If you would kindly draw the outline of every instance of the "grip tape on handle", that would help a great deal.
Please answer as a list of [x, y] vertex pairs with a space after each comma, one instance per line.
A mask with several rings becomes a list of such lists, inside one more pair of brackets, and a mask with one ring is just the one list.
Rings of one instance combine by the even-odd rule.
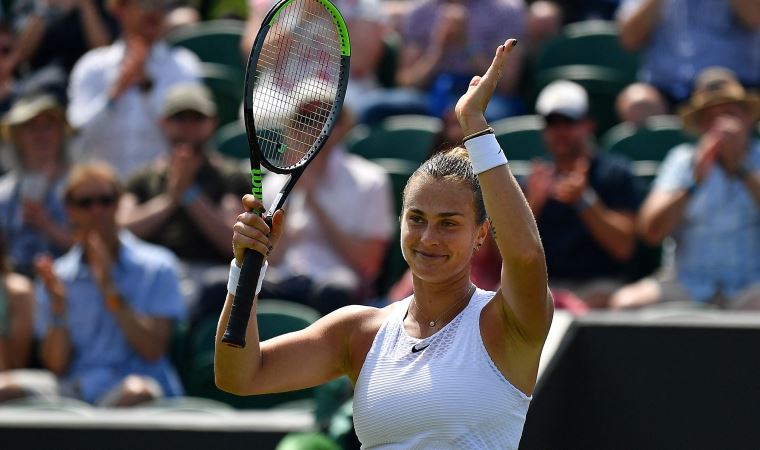
[[254, 250], [248, 250], [245, 254], [235, 295], [225, 332], [222, 338], [222, 342], [230, 346], [240, 348], [244, 348], [246, 344], [245, 337], [259, 276], [263, 263], [264, 255]]

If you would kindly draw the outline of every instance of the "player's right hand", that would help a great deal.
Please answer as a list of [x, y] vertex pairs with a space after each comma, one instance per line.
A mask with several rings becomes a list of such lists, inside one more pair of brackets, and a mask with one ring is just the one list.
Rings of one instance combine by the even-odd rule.
[[237, 265], [241, 267], [246, 249], [251, 249], [267, 256], [278, 242], [284, 228], [284, 210], [277, 210], [272, 218], [272, 227], [270, 228], [261, 215], [265, 209], [262, 203], [252, 195], [248, 194], [242, 198], [242, 204], [245, 212], [239, 215], [233, 228], [233, 250]]

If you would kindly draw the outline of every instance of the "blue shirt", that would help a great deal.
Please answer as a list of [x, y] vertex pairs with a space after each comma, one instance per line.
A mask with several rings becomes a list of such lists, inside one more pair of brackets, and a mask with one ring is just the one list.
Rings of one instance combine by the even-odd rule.
[[[44, 233], [25, 223], [22, 216], [22, 206], [25, 177], [20, 171], [14, 170], [0, 178], [0, 231], [4, 234], [9, 256], [14, 269], [29, 275], [33, 274], [32, 266], [35, 257], [40, 254], [50, 253], [58, 257], [62, 252], [52, 244]], [[47, 185], [44, 189], [41, 202], [54, 223], [65, 226], [67, 220], [62, 199], [62, 193], [64, 177], [60, 177]]]
[[[643, 51], [641, 79], [658, 87], [677, 100], [685, 100], [691, 91], [693, 78], [703, 69], [712, 66], [721, 66], [733, 70], [744, 84], [754, 86], [760, 85], [760, 31], [751, 31], [739, 20], [729, 0], [664, 0], [659, 22], [654, 29], [647, 46]], [[619, 19], [626, 19], [643, 4], [645, 0], [624, 0], [618, 12]]]
[[[128, 343], [125, 336], [114, 317], [106, 308], [104, 299], [98, 288], [84, 259], [82, 247], [76, 245], [66, 254], [55, 261], [54, 271], [66, 286], [67, 326], [73, 350], [71, 363], [63, 381], [72, 385], [86, 401], [93, 403], [124, 379], [127, 375], [138, 374], [154, 378], [161, 386], [166, 396], [182, 395], [183, 390], [177, 375], [166, 355], [155, 362], [145, 361]], [[119, 292], [130, 309], [141, 315], [172, 319], [181, 319], [185, 312], [176, 271], [177, 259], [166, 249], [144, 242], [127, 232], [122, 232], [120, 236], [121, 244], [118, 259], [112, 270], [112, 276]], [[36, 331], [40, 340], [48, 333], [51, 318], [49, 294], [39, 283], [37, 287], [38, 308]]]
[[[678, 280], [696, 301], [706, 301], [719, 290], [725, 295], [733, 296], [739, 291], [753, 283], [760, 282], [760, 208], [742, 181], [728, 175], [716, 164], [692, 195], [684, 216], [672, 235], [677, 244], [675, 257]], [[653, 186], [654, 191], [673, 191], [687, 188], [693, 184], [693, 155], [696, 148], [691, 144], [683, 144], [671, 150], [663, 162]], [[746, 159], [748, 166], [753, 170], [760, 168], [760, 141], [754, 140]]]

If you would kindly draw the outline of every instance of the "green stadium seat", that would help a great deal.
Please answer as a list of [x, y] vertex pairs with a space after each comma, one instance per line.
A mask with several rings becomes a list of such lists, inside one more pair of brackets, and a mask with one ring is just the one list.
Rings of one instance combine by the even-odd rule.
[[416, 115], [399, 115], [386, 118], [378, 125], [370, 126], [362, 124], [354, 127], [346, 137], [346, 145], [349, 151], [360, 155], [368, 159], [387, 158], [394, 158], [405, 159], [419, 163], [425, 160], [430, 153], [436, 136], [442, 129], [443, 125], [441, 120], [435, 117]]
[[541, 90], [550, 83], [557, 80], [568, 80], [580, 84], [587, 91], [589, 98], [589, 112], [591, 116], [597, 123], [597, 135], [600, 136], [610, 128], [619, 122], [614, 106], [617, 95], [632, 81], [621, 71], [615, 69], [594, 65], [577, 65], [573, 64], [554, 67], [539, 71], [536, 75], [535, 98]]
[[599, 20], [591, 20], [567, 24], [560, 35], [546, 43], [538, 54], [536, 61], [536, 72], [559, 66], [574, 65], [588, 65], [601, 66], [619, 71], [623, 77], [631, 82], [635, 80], [639, 64], [638, 54], [624, 50], [618, 41], [618, 28], [615, 22]]
[[[214, 347], [217, 319], [213, 317], [209, 317], [194, 327], [189, 338], [192, 358], [182, 376], [188, 396], [212, 399], [239, 409], [268, 409], [285, 403], [314, 398], [314, 388], [284, 393], [249, 396], [237, 396], [221, 391], [215, 386], [213, 370], [214, 364]], [[260, 338], [264, 340], [289, 332], [303, 329], [321, 317], [317, 311], [307, 306], [287, 301], [272, 299], [260, 299], [257, 308], [257, 314]], [[310, 405], [314, 403], [304, 402], [303, 405]]]
[[242, 74], [227, 66], [215, 63], [205, 63], [202, 67], [202, 75], [204, 84], [211, 90], [217, 106], [219, 121], [220, 126], [239, 120], [244, 84], [244, 80]]
[[537, 115], [526, 115], [501, 119], [492, 123], [497, 140], [509, 159], [512, 171], [518, 176], [526, 175], [530, 167], [530, 161], [536, 158], [543, 159], [550, 159], [551, 157], [546, 148], [542, 135], [544, 124], [543, 118]]
[[167, 36], [167, 41], [172, 45], [184, 47], [194, 52], [202, 62], [223, 64], [243, 75], [245, 61], [242, 54], [240, 45], [245, 26], [245, 22], [233, 20], [212, 20], [201, 22], [195, 25], [180, 28]]
[[685, 142], [689, 142], [692, 138], [684, 131], [677, 116], [651, 116], [645, 123], [644, 127], [638, 129], [627, 123], [620, 124], [610, 129], [602, 138], [602, 146], [605, 150], [626, 156], [632, 162], [634, 174], [644, 179], [648, 184], [654, 177], [660, 162], [664, 159], [670, 149]]
[[237, 159], [249, 159], [249, 154], [250, 156], [248, 141], [245, 129], [239, 121], [234, 121], [220, 127], [215, 134], [213, 140], [216, 150], [226, 157]]

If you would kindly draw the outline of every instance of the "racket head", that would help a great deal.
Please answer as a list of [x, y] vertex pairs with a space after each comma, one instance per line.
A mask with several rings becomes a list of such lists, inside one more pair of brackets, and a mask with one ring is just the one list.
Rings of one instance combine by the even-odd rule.
[[267, 14], [256, 37], [247, 65], [244, 93], [243, 113], [251, 154], [252, 167], [257, 167], [259, 163], [272, 172], [290, 174], [300, 169], [312, 159], [323, 146], [336, 122], [341, 110], [349, 78], [350, 44], [347, 27], [340, 13], [329, 0], [280, 0]]

